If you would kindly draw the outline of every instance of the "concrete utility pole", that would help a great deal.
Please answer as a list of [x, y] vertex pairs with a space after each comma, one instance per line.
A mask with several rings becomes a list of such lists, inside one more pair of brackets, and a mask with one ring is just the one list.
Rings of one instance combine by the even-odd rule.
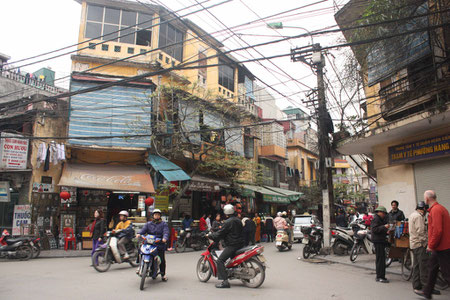
[[[330, 236], [331, 214], [334, 213], [334, 199], [333, 186], [332, 169], [333, 161], [331, 155], [331, 150], [329, 137], [331, 122], [327, 109], [325, 93], [324, 72], [325, 61], [320, 44], [313, 44], [311, 51], [305, 51], [304, 47], [298, 54], [297, 49], [290, 50], [292, 51], [292, 59], [294, 62], [299, 61], [303, 62], [316, 69], [317, 75], [318, 106], [317, 110], [318, 116], [318, 133], [319, 155], [319, 186], [321, 187], [323, 199], [323, 218], [324, 244], [325, 250], [329, 250], [331, 238]], [[312, 51], [311, 64], [305, 59]]]

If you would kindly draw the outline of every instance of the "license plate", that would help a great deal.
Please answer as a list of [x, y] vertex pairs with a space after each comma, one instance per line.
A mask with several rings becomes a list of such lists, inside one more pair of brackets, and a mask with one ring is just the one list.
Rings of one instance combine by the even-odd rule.
[[331, 240], [331, 244], [333, 244], [335, 240], [335, 238], [332, 238]]
[[308, 239], [303, 238], [302, 240], [302, 244], [308, 244]]
[[258, 258], [261, 262], [265, 263], [266, 262], [266, 258], [262, 255], [259, 255]]
[[282, 242], [281, 241], [277, 241], [276, 244], [276, 246], [281, 246], [282, 244]]

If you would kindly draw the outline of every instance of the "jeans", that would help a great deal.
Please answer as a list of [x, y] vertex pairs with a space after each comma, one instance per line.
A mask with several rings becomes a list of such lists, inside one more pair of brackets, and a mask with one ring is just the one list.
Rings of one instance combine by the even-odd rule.
[[433, 251], [429, 259], [428, 272], [428, 280], [426, 285], [423, 291], [426, 297], [430, 297], [436, 283], [437, 276], [440, 268], [440, 270], [445, 280], [450, 284], [450, 249], [442, 251]]
[[91, 256], [93, 255], [95, 251], [99, 246], [102, 242], [103, 241], [98, 241], [98, 239], [93, 239], [93, 245], [92, 249]]
[[427, 283], [428, 269], [428, 264], [427, 266], [429, 256], [426, 251], [426, 247], [420, 247], [415, 249], [412, 249], [413, 255], [412, 277], [412, 281], [413, 289], [422, 290], [423, 285]]
[[386, 255], [385, 251], [386, 243], [384, 242], [376, 242], [374, 243], [376, 255], [376, 278], [380, 278], [385, 279], [386, 263]]
[[123, 255], [127, 254], [126, 248], [126, 244], [130, 242], [130, 239], [127, 237], [123, 237], [119, 239], [117, 246], [119, 251], [121, 255]]
[[217, 265], [218, 277], [219, 280], [227, 280], [228, 276], [227, 271], [225, 265], [225, 261], [229, 258], [234, 257], [236, 251], [243, 247], [239, 246], [227, 246], [220, 255], [217, 261]]

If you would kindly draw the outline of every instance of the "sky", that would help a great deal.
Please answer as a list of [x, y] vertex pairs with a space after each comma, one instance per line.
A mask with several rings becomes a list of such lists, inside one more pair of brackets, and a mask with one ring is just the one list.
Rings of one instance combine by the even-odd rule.
[[[333, 16], [336, 11], [336, 6], [341, 7], [347, 0], [233, 0], [209, 10], [211, 14], [204, 10], [187, 17], [222, 42], [226, 50], [239, 48], [247, 45], [251, 45], [281, 38], [283, 36], [292, 36], [315, 30], [325, 29], [336, 24]], [[10, 56], [12, 62], [50, 51], [77, 43], [78, 33], [81, 14], [81, 5], [74, 0], [2, 0], [2, 16], [0, 20], [0, 52]], [[268, 61], [261, 62], [263, 66], [257, 63], [249, 63], [245, 64], [256, 76], [279, 92], [268, 90], [277, 100], [277, 104], [282, 108], [289, 106], [306, 108], [302, 102], [308, 89], [316, 87], [316, 78], [309, 67], [300, 62], [291, 62], [290, 56], [271, 60], [273, 64]], [[259, 54], [254, 50], [236, 52], [232, 55], [240, 61], [262, 56], [271, 56], [289, 53], [292, 47], [311, 45], [311, 37], [304, 37], [258, 48]], [[22, 67], [20, 71], [33, 72], [43, 67], [49, 67], [56, 72], [56, 78], [69, 75], [71, 66], [70, 54], [62, 57], [31, 65]], [[217, 19], [229, 27], [239, 25], [281, 12], [303, 6], [302, 8], [272, 19], [266, 22], [282, 22], [285, 27], [291, 26], [304, 28], [286, 28], [278, 30], [267, 28], [267, 23], [261, 22], [236, 28], [233, 33], [225, 32], [225, 28]], [[225, 0], [164, 0], [163, 4], [175, 11], [200, 2], [206, 7]], [[314, 36], [314, 42], [324, 46], [335, 45], [341, 34]], [[178, 13], [180, 15], [202, 8], [198, 6]], [[60, 86], [67, 88], [69, 83], [67, 79], [59, 82]], [[145, 3], [158, 4], [158, 0], [138, 0]], [[329, 78], [334, 78], [332, 71], [328, 68]], [[15, 63], [19, 65], [36, 60]], [[293, 81], [292, 78], [299, 79], [300, 83]], [[74, 47], [57, 54], [75, 49]], [[281, 94], [289, 96], [285, 99]], [[339, 57], [339, 51], [334, 55]], [[333, 111], [333, 118], [337, 117]]]

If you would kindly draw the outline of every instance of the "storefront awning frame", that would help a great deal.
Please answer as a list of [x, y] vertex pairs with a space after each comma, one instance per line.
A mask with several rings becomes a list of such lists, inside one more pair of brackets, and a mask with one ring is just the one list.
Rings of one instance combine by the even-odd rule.
[[289, 190], [281, 188], [268, 186], [265, 186], [265, 188], [272, 190], [280, 194], [284, 195], [291, 201], [296, 201], [300, 200], [300, 197], [304, 195], [303, 193]]
[[246, 196], [250, 196], [251, 193], [257, 192], [262, 194], [263, 196], [263, 201], [268, 202], [280, 204], [289, 204], [290, 202], [288, 197], [287, 196], [267, 188], [262, 186], [257, 186], [245, 184], [242, 185], [243, 191], [242, 195]]
[[162, 157], [154, 155], [148, 155], [147, 161], [155, 170], [161, 173], [161, 175], [169, 181], [186, 181], [191, 180], [191, 177], [181, 168], [172, 162]]

